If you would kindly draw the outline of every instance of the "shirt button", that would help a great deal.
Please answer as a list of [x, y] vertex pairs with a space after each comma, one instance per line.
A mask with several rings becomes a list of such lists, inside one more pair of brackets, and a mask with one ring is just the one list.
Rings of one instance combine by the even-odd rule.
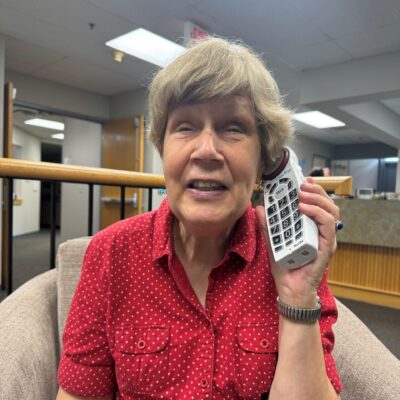
[[269, 343], [267, 339], [263, 338], [262, 340], [261, 338], [260, 344], [262, 348], [267, 348], [269, 345]]
[[208, 380], [206, 378], [202, 378], [204, 379], [201, 379], [200, 384], [201, 387], [206, 388], [207, 388], [209, 384], [208, 385]]
[[138, 349], [142, 349], [141, 350], [145, 348], [146, 346], [146, 344], [144, 340], [139, 340], [137, 344]]

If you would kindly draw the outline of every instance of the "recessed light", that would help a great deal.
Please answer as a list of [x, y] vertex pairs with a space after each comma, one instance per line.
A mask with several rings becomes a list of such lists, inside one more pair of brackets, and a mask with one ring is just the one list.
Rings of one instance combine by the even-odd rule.
[[398, 163], [399, 161], [399, 157], [386, 157], [388, 158], [384, 158], [384, 162], [387, 163]]
[[35, 126], [62, 131], [64, 130], [64, 123], [59, 122], [55, 121], [38, 118], [32, 118], [34, 119], [27, 120], [24, 122], [25, 124]]
[[184, 52], [186, 48], [167, 39], [142, 28], [139, 28], [106, 42], [106, 45], [124, 53], [137, 57], [153, 64], [163, 67], [169, 64], [174, 59]]
[[59, 133], [55, 133], [50, 136], [54, 139], [63, 140], [64, 138], [64, 133], [60, 132]]
[[328, 115], [318, 111], [308, 111], [310, 112], [297, 113], [293, 115], [294, 119], [317, 128], [325, 128], [342, 127], [346, 124]]

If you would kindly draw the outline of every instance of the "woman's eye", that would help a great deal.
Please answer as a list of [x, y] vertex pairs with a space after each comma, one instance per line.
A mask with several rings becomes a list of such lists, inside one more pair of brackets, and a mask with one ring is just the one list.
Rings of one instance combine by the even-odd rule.
[[240, 133], [244, 132], [243, 131], [241, 127], [236, 125], [231, 125], [229, 126], [228, 126], [226, 130], [229, 132]]
[[185, 132], [190, 131], [193, 129], [188, 125], [181, 125], [176, 128], [177, 133], [178, 132]]

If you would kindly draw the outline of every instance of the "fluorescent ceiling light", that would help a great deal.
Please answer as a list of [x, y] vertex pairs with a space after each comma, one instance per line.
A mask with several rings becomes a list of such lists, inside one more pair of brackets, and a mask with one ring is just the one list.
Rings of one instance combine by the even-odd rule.
[[170, 63], [174, 59], [184, 52], [186, 48], [142, 28], [140, 28], [113, 39], [105, 43], [106, 45], [115, 49], [139, 58], [159, 66], [163, 67]]
[[388, 158], [384, 158], [384, 162], [387, 163], [398, 163], [399, 161], [399, 157], [386, 157]]
[[309, 111], [311, 112], [306, 112], [294, 114], [294, 119], [317, 128], [325, 128], [342, 127], [346, 125], [342, 122], [328, 115], [318, 111]]
[[55, 121], [38, 118], [34, 118], [34, 119], [27, 120], [24, 122], [25, 124], [35, 126], [62, 131], [64, 130], [64, 123], [59, 122]]
[[64, 138], [64, 133], [60, 132], [59, 133], [55, 133], [50, 136], [54, 139], [63, 140]]

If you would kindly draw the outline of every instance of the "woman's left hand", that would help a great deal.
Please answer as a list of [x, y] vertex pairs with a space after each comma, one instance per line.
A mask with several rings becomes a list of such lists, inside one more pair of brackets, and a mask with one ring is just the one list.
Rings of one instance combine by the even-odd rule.
[[[336, 249], [337, 244], [336, 239], [336, 222], [339, 218], [339, 209], [321, 186], [313, 183], [313, 178], [307, 178], [307, 182], [300, 185], [299, 199], [300, 201], [298, 207], [301, 213], [313, 219], [318, 228], [319, 240], [317, 256], [312, 262], [300, 268], [294, 269], [282, 268], [275, 263], [270, 248], [269, 249], [270, 261], [273, 275], [279, 297], [283, 302], [294, 306], [315, 307], [315, 297], [319, 286], [326, 268]], [[268, 232], [266, 223], [264, 207], [259, 206], [256, 210], [261, 227], [265, 235], [268, 246], [269, 248]]]

